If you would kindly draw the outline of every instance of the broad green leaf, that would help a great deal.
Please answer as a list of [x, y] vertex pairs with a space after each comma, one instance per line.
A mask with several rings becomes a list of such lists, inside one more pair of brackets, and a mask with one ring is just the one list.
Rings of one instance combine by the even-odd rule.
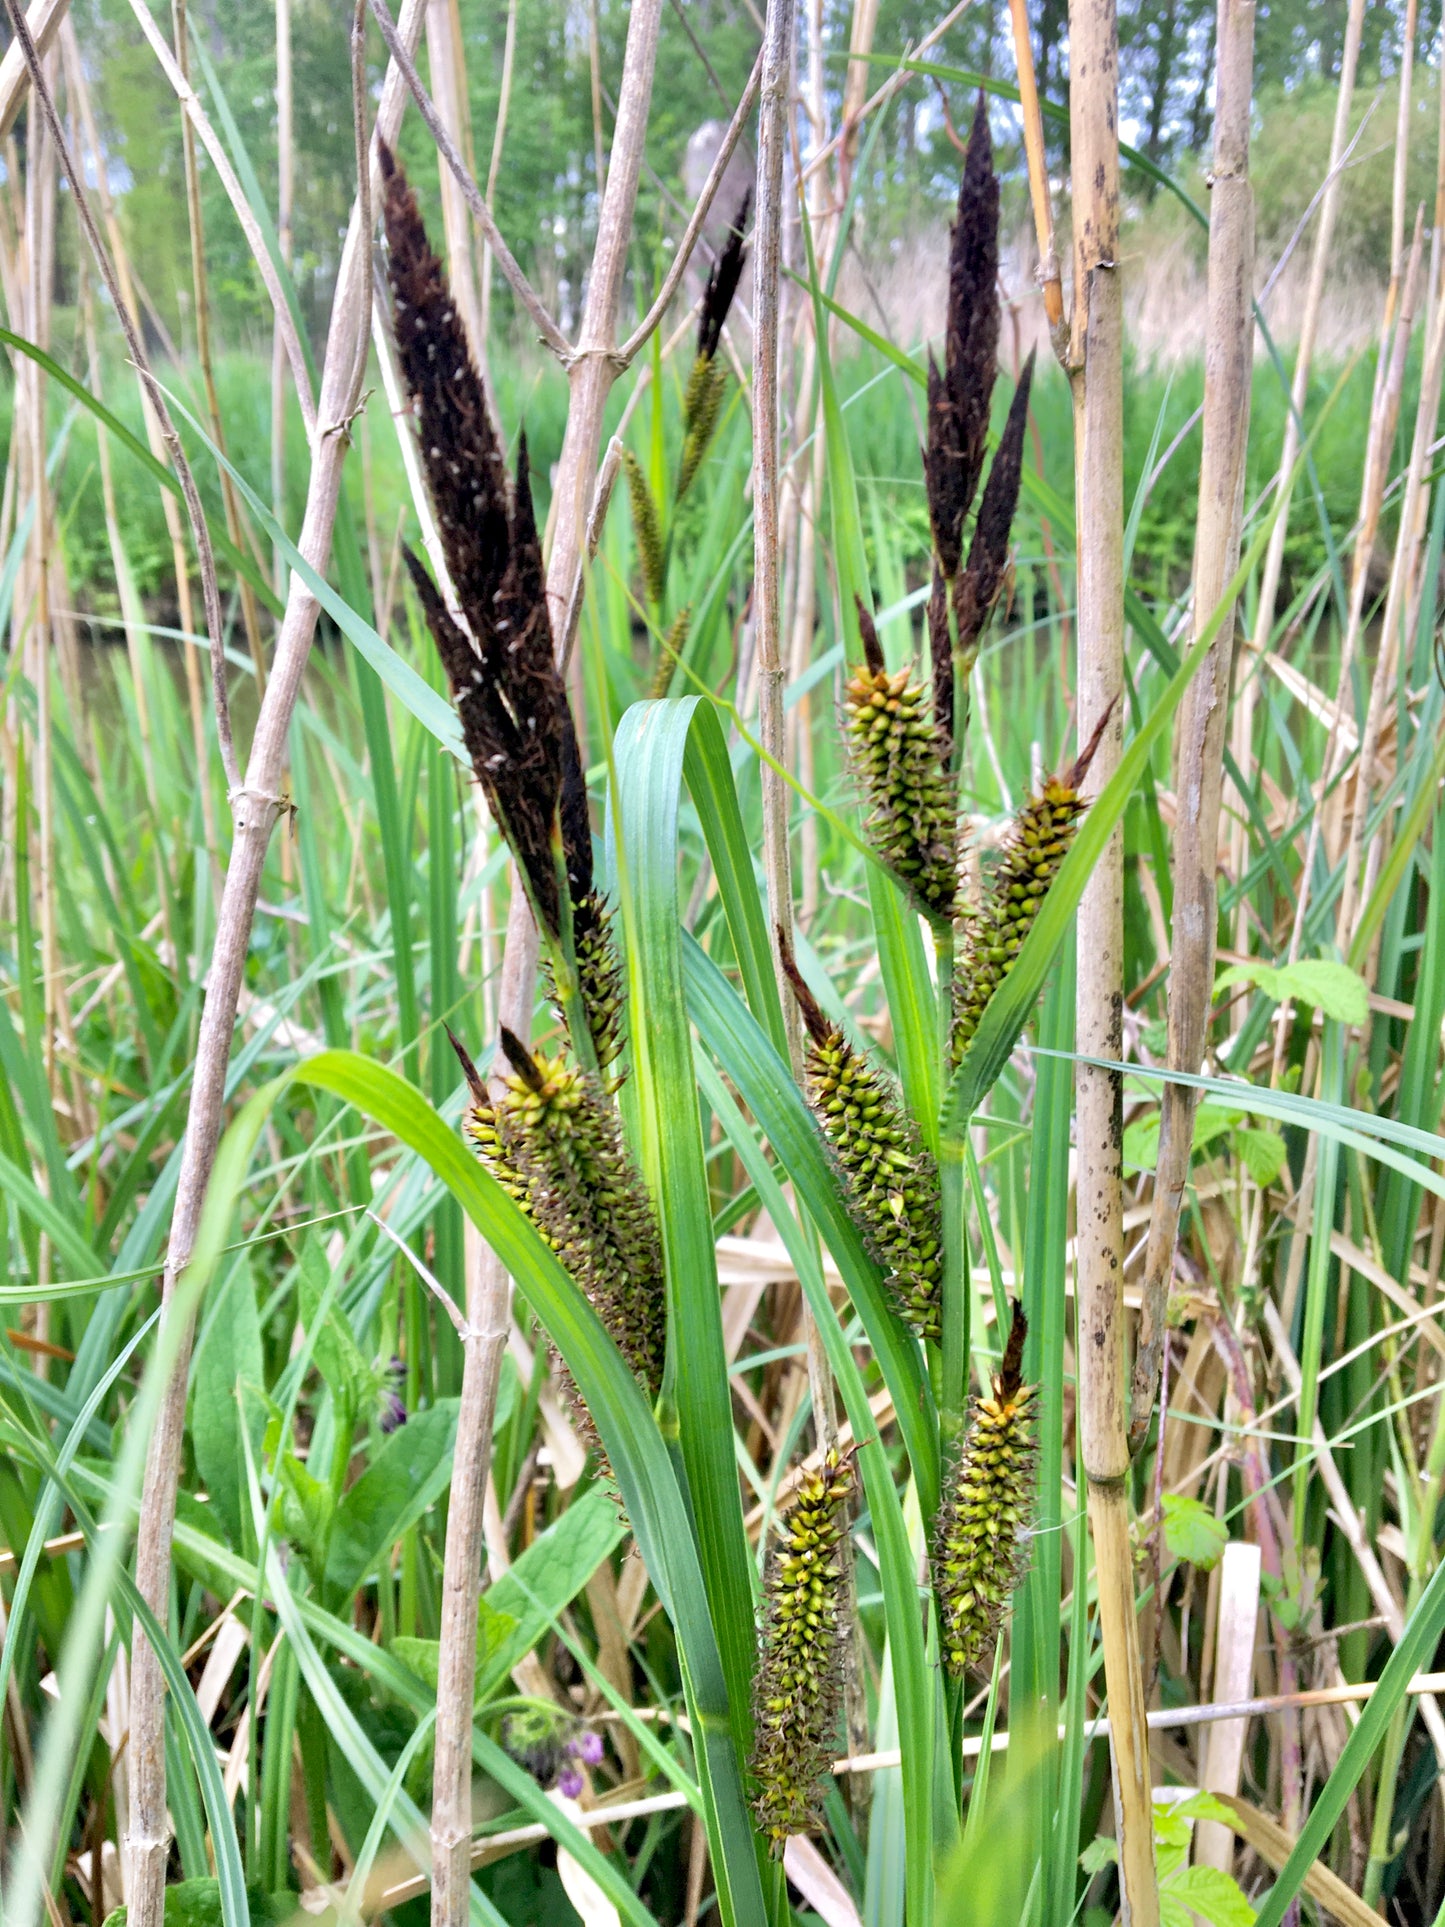
[[1098, 1836], [1079, 1854], [1079, 1864], [1083, 1871], [1091, 1876], [1100, 1872], [1107, 1866], [1116, 1864], [1118, 1859], [1118, 1843], [1112, 1836]]
[[[365, 1409], [377, 1389], [377, 1378], [358, 1348], [345, 1316], [332, 1298], [315, 1335], [314, 1356], [318, 1368], [339, 1409], [344, 1409], [353, 1422]], [[304, 1246], [298, 1268], [298, 1297], [301, 1323], [309, 1334], [315, 1321], [330, 1278], [330, 1268], [319, 1238], [311, 1237]]]
[[[223, 1916], [219, 1881], [214, 1876], [179, 1881], [166, 1887], [164, 1897], [164, 1921], [167, 1927], [221, 1927]], [[251, 1927], [282, 1927], [295, 1918], [296, 1896], [288, 1892], [268, 1894], [252, 1882], [245, 1889]], [[122, 1905], [106, 1916], [105, 1927], [126, 1927], [128, 1909]]]
[[[478, 1601], [476, 1656], [477, 1671], [474, 1686], [474, 1708], [481, 1708], [487, 1696], [483, 1671], [495, 1655], [507, 1649], [518, 1630], [517, 1622], [511, 1615], [495, 1610], [484, 1596]], [[390, 1651], [413, 1671], [435, 1692], [440, 1684], [440, 1641], [435, 1639], [399, 1635], [391, 1642]]]
[[1282, 1134], [1261, 1127], [1241, 1126], [1235, 1130], [1235, 1142], [1252, 1181], [1263, 1191], [1280, 1179], [1288, 1163], [1288, 1148]]
[[1215, 984], [1215, 994], [1238, 983], [1253, 983], [1275, 1002], [1294, 999], [1332, 1019], [1356, 1027], [1368, 1022], [1368, 987], [1363, 977], [1345, 964], [1322, 959], [1298, 961], [1278, 967], [1255, 961], [1233, 965], [1221, 972]]
[[1255, 1913], [1236, 1881], [1222, 1869], [1206, 1866], [1188, 1866], [1181, 1868], [1161, 1885], [1161, 1919], [1179, 1927], [1192, 1927], [1196, 1918], [1209, 1923], [1209, 1927], [1253, 1927]]
[[450, 1398], [409, 1418], [384, 1440], [360, 1478], [345, 1493], [336, 1510], [327, 1553], [325, 1580], [327, 1589], [346, 1598], [362, 1583], [401, 1536], [445, 1493], [451, 1479], [451, 1454], [457, 1426], [458, 1401]]
[[191, 1432], [197, 1466], [217, 1514], [234, 1545], [241, 1546], [246, 1507], [239, 1430], [245, 1425], [255, 1450], [259, 1450], [266, 1423], [264, 1403], [258, 1392], [265, 1382], [262, 1341], [249, 1265], [237, 1265], [204, 1328], [195, 1364]]
[[1186, 1561], [1207, 1572], [1218, 1563], [1228, 1539], [1227, 1526], [1199, 1501], [1189, 1495], [1164, 1494], [1163, 1503], [1165, 1544], [1172, 1557]]
[[514, 1628], [502, 1642], [496, 1622], [487, 1629], [488, 1638], [496, 1641], [478, 1675], [478, 1691], [486, 1696], [496, 1689], [547, 1629], [553, 1619], [567, 1607], [625, 1535], [616, 1502], [608, 1492], [595, 1486], [541, 1535], [488, 1590], [482, 1602], [495, 1621], [511, 1620]]

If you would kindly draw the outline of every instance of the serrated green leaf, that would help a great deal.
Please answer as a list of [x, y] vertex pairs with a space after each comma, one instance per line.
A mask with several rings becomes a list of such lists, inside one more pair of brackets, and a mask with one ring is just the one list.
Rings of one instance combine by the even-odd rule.
[[1202, 1502], [1186, 1495], [1166, 1494], [1163, 1499], [1165, 1543], [1170, 1555], [1206, 1571], [1218, 1563], [1228, 1539], [1227, 1527]]
[[1252, 984], [1276, 1002], [1294, 999], [1330, 1018], [1356, 1027], [1368, 1020], [1368, 985], [1358, 973], [1345, 964], [1321, 958], [1277, 966], [1258, 960], [1229, 966], [1217, 977], [1214, 994], [1238, 984]]
[[1188, 1866], [1180, 1869], [1161, 1888], [1161, 1902], [1181, 1903], [1186, 1924], [1191, 1914], [1209, 1923], [1211, 1927], [1253, 1927], [1255, 1913], [1236, 1881], [1222, 1869], [1206, 1866]]
[[1236, 1130], [1235, 1139], [1240, 1155], [1253, 1182], [1262, 1190], [1275, 1183], [1287, 1166], [1289, 1150], [1281, 1133], [1260, 1127], [1241, 1127]]
[[1083, 1871], [1092, 1876], [1103, 1870], [1106, 1866], [1116, 1864], [1118, 1859], [1118, 1844], [1114, 1838], [1100, 1835], [1094, 1839], [1079, 1856], [1079, 1864]]

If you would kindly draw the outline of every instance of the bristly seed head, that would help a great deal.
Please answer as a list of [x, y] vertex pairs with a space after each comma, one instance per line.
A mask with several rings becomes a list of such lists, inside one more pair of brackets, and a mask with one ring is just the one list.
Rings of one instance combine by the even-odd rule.
[[941, 1340], [942, 1242], [942, 1196], [937, 1166], [888, 1075], [852, 1046], [816, 1003], [780, 933], [781, 958], [808, 1031], [804, 1063], [808, 1097], [843, 1179], [851, 1214], [888, 1277], [889, 1288], [901, 1313], [925, 1340]]
[[946, 1668], [957, 1677], [987, 1663], [1012, 1595], [1027, 1570], [1027, 1534], [1033, 1506], [1035, 1388], [1022, 1383], [1022, 1358], [1028, 1323], [1016, 1302], [1005, 1353], [989, 1397], [974, 1400], [962, 1450], [949, 1478], [934, 1537], [931, 1574], [939, 1606], [942, 1654]]
[[472, 1100], [464, 1126], [481, 1160], [527, 1214], [587, 1298], [650, 1399], [660, 1391], [666, 1344], [666, 1297], [659, 1236], [651, 1203], [626, 1151], [617, 1114], [598, 1081], [560, 1058], [535, 1053], [503, 1026], [500, 1045], [511, 1069], [501, 1097], [494, 1103], [472, 1069]]
[[666, 559], [659, 518], [651, 487], [641, 465], [631, 451], [624, 448], [621, 458], [629, 496], [639, 560], [645, 592], [650, 602], [660, 605], [665, 591]]
[[1069, 849], [1087, 804], [1079, 791], [1112, 710], [1112, 703], [1070, 770], [1048, 780], [1038, 794], [1030, 798], [1015, 819], [1001, 858], [987, 882], [983, 901], [968, 921], [954, 985], [953, 1053], [956, 1062], [968, 1048], [997, 989], [1011, 969]]
[[853, 768], [869, 807], [867, 827], [874, 848], [932, 918], [947, 922], [955, 916], [958, 890], [957, 787], [950, 765], [951, 747], [947, 732], [937, 727], [930, 694], [908, 665], [890, 674], [886, 668], [871, 616], [859, 602], [858, 613], [866, 660], [844, 687], [844, 723]]
[[822, 1794], [836, 1736], [845, 1655], [844, 1570], [837, 1551], [847, 1532], [845, 1506], [853, 1487], [851, 1464], [831, 1449], [819, 1470], [803, 1479], [769, 1554], [764, 1583], [761, 1647], [754, 1689], [754, 1741], [750, 1767], [756, 1784], [755, 1813], [776, 1857], [781, 1857], [787, 1838], [820, 1828]]

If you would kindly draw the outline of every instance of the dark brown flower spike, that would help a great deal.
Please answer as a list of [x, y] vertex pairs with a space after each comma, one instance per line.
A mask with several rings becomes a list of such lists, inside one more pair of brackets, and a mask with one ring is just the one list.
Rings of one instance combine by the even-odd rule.
[[944, 368], [940, 371], [930, 356], [928, 387], [928, 430], [924, 464], [935, 551], [943, 576], [951, 582], [962, 557], [964, 523], [982, 475], [996, 368], [1000, 318], [996, 287], [998, 268], [999, 185], [994, 170], [985, 96], [981, 89], [970, 135], [951, 238]]
[[399, 359], [418, 423], [421, 459], [462, 621], [453, 618], [423, 563], [407, 550], [408, 571], [452, 686], [469, 758], [521, 872], [533, 912], [554, 953], [572, 942], [586, 1023], [601, 1066], [617, 1056], [620, 1000], [607, 914], [594, 886], [590, 823], [571, 713], [555, 653], [525, 434], [519, 438], [515, 484], [510, 488], [485, 396], [441, 263], [430, 247], [414, 196], [391, 152], [383, 146], [384, 210]]
[[379, 141], [379, 160], [383, 181], [383, 210], [398, 356], [418, 420], [420, 442], [449, 576], [469, 624], [487, 615], [509, 558], [507, 481], [502, 453], [487, 407], [485, 394], [442, 264], [430, 246], [414, 195], [387, 144]]
[[744, 238], [751, 201], [750, 189], [744, 196], [732, 221], [727, 239], [710, 272], [703, 296], [699, 325], [697, 356], [712, 358], [720, 345], [721, 334], [737, 290], [746, 261]]
[[982, 633], [997, 602], [1007, 575], [1011, 534], [1021, 483], [1024, 440], [1035, 357], [1032, 350], [1022, 370], [982, 496], [966, 565], [955, 585], [955, 608], [958, 655], [966, 666], [975, 658]]

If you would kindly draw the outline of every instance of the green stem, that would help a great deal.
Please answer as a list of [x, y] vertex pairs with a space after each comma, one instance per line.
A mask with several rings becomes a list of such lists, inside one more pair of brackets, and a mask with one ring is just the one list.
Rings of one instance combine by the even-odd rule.
[[[940, 1178], [943, 1212], [944, 1261], [942, 1283], [942, 1356], [935, 1380], [945, 1454], [961, 1434], [965, 1423], [971, 1331], [966, 1212], [966, 1177], [963, 1141], [960, 1137], [940, 1144]], [[951, 924], [936, 928], [938, 1040], [941, 1062], [946, 1072], [951, 1065], [952, 999], [954, 971], [954, 929]]]

